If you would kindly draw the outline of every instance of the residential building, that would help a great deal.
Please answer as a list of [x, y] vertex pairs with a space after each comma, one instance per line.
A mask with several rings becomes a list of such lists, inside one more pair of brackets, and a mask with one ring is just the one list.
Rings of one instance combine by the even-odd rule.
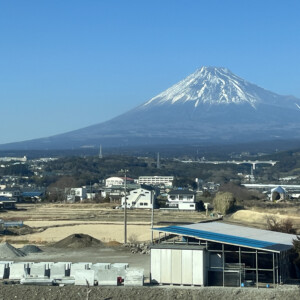
[[5, 197], [10, 198], [17, 201], [17, 202], [21, 200], [21, 192], [19, 188], [11, 188], [7, 187], [4, 189], [0, 190], [0, 196], [1, 196]]
[[194, 191], [186, 190], [173, 190], [168, 193], [167, 204], [168, 207], [173, 209], [186, 210], [196, 210], [196, 201], [195, 203], [196, 198], [196, 194]]
[[0, 196], [0, 209], [14, 209], [16, 208], [15, 205], [17, 201], [12, 198], [7, 197], [3, 196]]
[[[101, 190], [101, 196], [105, 198], [106, 197], [108, 196], [109, 197], [112, 199], [116, 200], [120, 200], [121, 198], [122, 195], [123, 197], [125, 190], [125, 186], [123, 185], [113, 185], [110, 187], [106, 187]], [[141, 186], [137, 184], [128, 183], [126, 186], [127, 193], [128, 192], [132, 190], [137, 189]]]
[[[105, 182], [105, 186], [107, 187], [111, 187], [117, 185], [117, 186], [124, 185], [125, 181], [125, 177], [109, 177], [111, 178], [107, 178]], [[129, 184], [134, 182], [134, 179], [127, 177], [126, 178], [126, 184]]]
[[171, 187], [173, 184], [174, 176], [140, 176], [138, 182], [140, 183], [138, 184], [155, 185], [162, 185]]
[[[139, 208], [150, 209], [155, 203], [155, 201], [157, 194], [156, 190], [152, 187], [144, 185], [142, 185], [137, 189], [132, 190], [127, 194], [126, 199], [127, 208]], [[125, 196], [123, 196], [121, 200], [121, 204], [123, 208], [125, 204]]]
[[81, 201], [85, 199], [87, 199], [87, 194], [86, 187], [82, 187], [78, 188], [70, 188], [65, 190], [66, 194], [66, 198], [67, 202], [74, 202]]

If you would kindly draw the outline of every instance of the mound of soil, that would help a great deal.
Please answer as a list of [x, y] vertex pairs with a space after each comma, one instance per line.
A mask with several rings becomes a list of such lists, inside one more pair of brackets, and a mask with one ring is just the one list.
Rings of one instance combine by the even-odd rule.
[[106, 246], [111, 247], [118, 247], [124, 245], [122, 243], [115, 241], [110, 241], [106, 243]]
[[27, 245], [23, 246], [20, 250], [24, 253], [27, 254], [32, 253], [36, 253], [43, 252], [40, 248], [34, 245]]
[[18, 257], [26, 256], [26, 254], [22, 251], [14, 247], [10, 244], [6, 242], [0, 244], [0, 257], [1, 259], [5, 258], [12, 259]]
[[103, 243], [99, 240], [94, 238], [89, 235], [83, 234], [73, 234], [61, 240], [53, 245], [53, 247], [62, 248], [72, 248], [77, 249], [81, 248], [97, 246], [97, 247], [102, 246], [103, 246]]

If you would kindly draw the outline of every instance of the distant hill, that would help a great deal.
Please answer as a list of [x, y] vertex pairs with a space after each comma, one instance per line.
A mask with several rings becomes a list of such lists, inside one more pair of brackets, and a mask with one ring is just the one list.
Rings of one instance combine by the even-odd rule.
[[84, 147], [99, 147], [99, 145], [114, 147], [164, 145], [193, 144], [207, 145], [226, 144], [290, 139], [295, 140], [300, 139], [300, 100], [292, 96], [281, 96], [250, 83], [235, 75], [226, 68], [203, 67], [186, 78], [140, 106], [108, 121], [71, 132], [49, 137], [15, 143], [0, 145], [0, 149], [68, 149]]

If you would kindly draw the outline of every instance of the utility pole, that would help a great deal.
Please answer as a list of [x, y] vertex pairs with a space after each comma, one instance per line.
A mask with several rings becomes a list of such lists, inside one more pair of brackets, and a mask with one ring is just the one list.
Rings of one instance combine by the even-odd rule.
[[252, 164], [251, 167], [250, 183], [251, 182], [255, 182], [254, 172], [254, 168]]
[[153, 245], [153, 231], [154, 215], [154, 191], [151, 191], [152, 195], [151, 194], [152, 201], [152, 205], [151, 220], [151, 242]]
[[90, 183], [90, 199], [92, 202], [93, 198], [92, 193], [92, 189], [91, 180]]
[[127, 189], [126, 191], [127, 185], [126, 187], [127, 181], [127, 176], [126, 172], [129, 170], [124, 170], [125, 175], [124, 188], [124, 194], [125, 192], [124, 198], [125, 196], [124, 201], [124, 244], [128, 243], [127, 242]]
[[157, 154], [157, 169], [160, 169], [160, 160], [159, 151]]

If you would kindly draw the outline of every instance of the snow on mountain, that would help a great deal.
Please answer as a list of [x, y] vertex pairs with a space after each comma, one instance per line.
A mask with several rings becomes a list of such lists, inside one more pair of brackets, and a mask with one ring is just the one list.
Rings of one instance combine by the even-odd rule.
[[282, 96], [266, 90], [237, 76], [225, 68], [207, 67], [202, 67], [192, 74], [145, 103], [106, 122], [58, 135], [45, 138], [11, 144], [1, 145], [0, 149], [62, 149], [80, 147], [87, 145], [122, 146], [195, 143], [225, 143], [274, 140], [275, 139], [300, 139], [300, 99], [290, 96]]
[[262, 101], [258, 93], [262, 93], [264, 90], [253, 84], [247, 82], [234, 74], [226, 68], [206, 67], [202, 67], [184, 79], [148, 101], [144, 105], [145, 107], [150, 105], [167, 103], [171, 104], [178, 103], [193, 102], [194, 107], [197, 107], [200, 103], [209, 104], [228, 104], [232, 103], [236, 104], [247, 103], [254, 107], [258, 102]]

